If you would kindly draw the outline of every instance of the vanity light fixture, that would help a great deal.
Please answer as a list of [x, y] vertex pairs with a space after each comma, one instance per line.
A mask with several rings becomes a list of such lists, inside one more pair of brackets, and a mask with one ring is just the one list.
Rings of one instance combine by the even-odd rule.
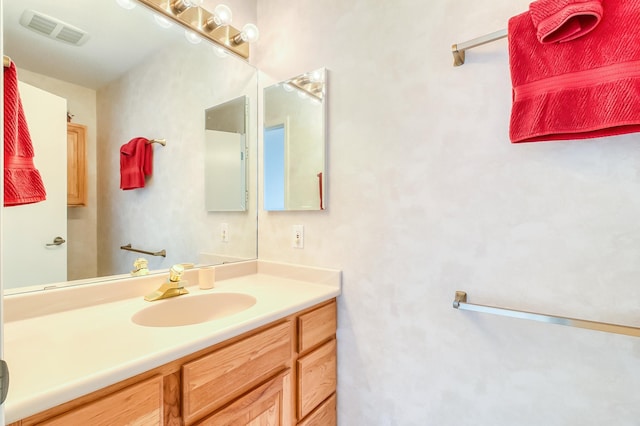
[[203, 0], [172, 0], [170, 3], [171, 9], [177, 14], [181, 13], [190, 8], [199, 7], [203, 4]]
[[324, 73], [322, 69], [319, 69], [312, 72], [308, 73], [309, 79], [313, 82], [324, 82]]
[[229, 25], [232, 20], [232, 12], [230, 8], [223, 4], [219, 4], [221, 5], [216, 6], [212, 16], [208, 17], [205, 23], [205, 26], [207, 30], [211, 31], [219, 27]]
[[259, 33], [258, 28], [252, 24], [248, 24], [239, 30], [230, 25], [232, 14], [230, 8], [224, 5], [218, 5], [212, 12], [202, 7], [203, 0], [136, 0], [171, 21], [176, 22], [195, 34], [186, 35], [191, 42], [196, 42], [196, 34], [198, 39], [204, 38], [212, 41], [219, 47], [247, 59], [249, 58], [249, 47], [250, 43], [257, 40]]
[[283, 87], [286, 91], [290, 92], [296, 89], [298, 90], [298, 96], [302, 98], [307, 98], [313, 100], [322, 101], [325, 94], [324, 72], [320, 70], [317, 72], [307, 73], [295, 78], [289, 80], [284, 83]]
[[259, 36], [259, 31], [256, 25], [250, 23], [245, 25], [244, 24], [242, 31], [238, 34], [232, 38], [234, 44], [239, 45], [245, 43], [252, 43], [258, 40]]

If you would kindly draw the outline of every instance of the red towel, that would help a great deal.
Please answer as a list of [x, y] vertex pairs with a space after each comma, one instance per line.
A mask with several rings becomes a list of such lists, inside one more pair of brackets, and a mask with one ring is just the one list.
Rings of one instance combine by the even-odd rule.
[[4, 206], [13, 206], [39, 202], [46, 199], [46, 191], [40, 174], [33, 163], [34, 151], [27, 123], [18, 90], [18, 80], [15, 66], [12, 62], [9, 67], [4, 67]]
[[602, 0], [539, 0], [530, 4], [530, 8], [531, 18], [535, 27], [537, 28], [537, 36], [539, 41], [543, 43], [566, 42], [585, 35], [594, 29], [600, 21], [603, 13]]
[[587, 35], [566, 43], [539, 44], [529, 11], [511, 18], [509, 22], [509, 49], [513, 99], [510, 126], [510, 137], [512, 142], [523, 142], [590, 138], [616, 135], [640, 131], [640, 0], [605, 1], [603, 18], [599, 25]]
[[153, 149], [147, 138], [137, 137], [122, 146], [120, 150], [120, 168], [121, 178], [120, 189], [127, 190], [145, 187], [145, 176], [149, 176], [152, 174], [153, 158]]

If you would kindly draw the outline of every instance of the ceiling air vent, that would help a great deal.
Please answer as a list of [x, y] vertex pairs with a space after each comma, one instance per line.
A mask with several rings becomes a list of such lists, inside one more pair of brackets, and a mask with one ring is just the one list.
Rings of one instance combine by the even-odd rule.
[[28, 9], [23, 12], [19, 22], [25, 27], [47, 37], [70, 44], [79, 46], [85, 43], [89, 37], [88, 33], [78, 28], [68, 24], [58, 19], [54, 18], [33, 10]]

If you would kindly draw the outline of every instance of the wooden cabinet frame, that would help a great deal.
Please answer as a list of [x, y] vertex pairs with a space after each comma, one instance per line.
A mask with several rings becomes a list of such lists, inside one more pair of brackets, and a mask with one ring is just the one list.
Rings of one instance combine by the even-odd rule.
[[86, 126], [74, 123], [67, 123], [67, 206], [87, 206], [87, 177], [86, 154]]

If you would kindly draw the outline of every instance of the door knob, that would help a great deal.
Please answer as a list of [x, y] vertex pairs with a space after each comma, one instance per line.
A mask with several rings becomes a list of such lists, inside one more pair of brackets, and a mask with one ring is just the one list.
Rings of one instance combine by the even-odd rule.
[[0, 360], [0, 406], [4, 403], [8, 392], [9, 382], [9, 372], [7, 364], [4, 360]]
[[67, 241], [61, 237], [56, 237], [53, 241], [53, 243], [49, 243], [45, 245], [47, 246], [58, 246], [63, 244]]

